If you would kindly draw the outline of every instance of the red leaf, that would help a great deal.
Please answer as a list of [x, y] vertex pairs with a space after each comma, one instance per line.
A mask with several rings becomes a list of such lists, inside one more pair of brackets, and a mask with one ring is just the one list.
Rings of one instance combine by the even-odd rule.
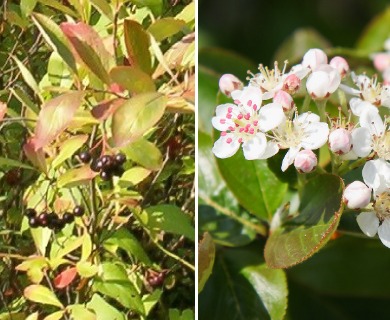
[[75, 278], [77, 274], [77, 270], [76, 267], [71, 267], [73, 268], [69, 268], [62, 272], [54, 279], [54, 283], [55, 287], [61, 289], [67, 287]]
[[0, 122], [3, 119], [6, 113], [7, 109], [7, 105], [4, 103], [0, 101]]
[[117, 108], [125, 102], [125, 100], [123, 99], [112, 99], [114, 100], [104, 101], [102, 102], [93, 108], [91, 112], [94, 118], [99, 119], [97, 120], [103, 121], [105, 120], [116, 111]]
[[23, 145], [23, 149], [26, 156], [31, 162], [34, 166], [38, 168], [43, 172], [47, 173], [47, 168], [45, 158], [45, 154], [42, 148], [37, 148], [36, 145], [36, 140], [35, 138], [31, 138], [27, 140], [27, 142]]
[[37, 125], [35, 129], [35, 151], [46, 146], [52, 142], [57, 136], [63, 132], [73, 119], [76, 111], [81, 104], [85, 93], [78, 91], [80, 92], [73, 92], [61, 95], [45, 103], [40, 111]]

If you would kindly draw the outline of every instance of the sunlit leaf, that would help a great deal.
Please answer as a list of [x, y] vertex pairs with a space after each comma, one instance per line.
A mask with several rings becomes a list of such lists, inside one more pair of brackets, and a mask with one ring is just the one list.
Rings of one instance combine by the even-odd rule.
[[58, 187], [63, 188], [71, 188], [77, 186], [88, 184], [93, 178], [97, 176], [96, 172], [92, 171], [89, 165], [85, 165], [79, 168], [67, 170], [64, 174], [59, 177], [57, 181]]
[[87, 307], [95, 311], [96, 317], [97, 320], [106, 320], [108, 319], [113, 320], [125, 320], [125, 315], [119, 311], [111, 305], [98, 294], [94, 294], [91, 300], [87, 303]]
[[120, 66], [113, 68], [110, 72], [110, 76], [113, 82], [117, 83], [122, 87], [128, 90], [130, 93], [135, 94], [147, 92], [151, 92], [156, 91], [155, 85], [151, 77], [146, 73], [139, 68], [135, 67]]
[[66, 287], [70, 285], [71, 283], [75, 278], [77, 274], [77, 270], [76, 267], [72, 267], [63, 271], [54, 278], [53, 282], [55, 287], [61, 289]]
[[187, 26], [186, 25], [185, 21], [177, 19], [170, 17], [166, 17], [168, 18], [164, 18], [156, 20], [148, 29], [149, 32], [153, 35], [155, 39], [159, 42], [183, 30], [183, 28]]
[[126, 171], [121, 177], [119, 181], [119, 185], [122, 187], [131, 187], [137, 185], [149, 176], [151, 172], [150, 170], [140, 167], [132, 167], [132, 168]]
[[[156, 145], [152, 143], [143, 138], [140, 138], [129, 145], [123, 149], [124, 152], [128, 158], [137, 163], [148, 169], [153, 170], [160, 170], [162, 163], [162, 156], [161, 152]], [[147, 154], [147, 157], [144, 155]]]
[[63, 306], [54, 293], [48, 288], [44, 286], [40, 285], [31, 285], [27, 287], [26, 287], [24, 291], [24, 294], [25, 298], [29, 300], [37, 303], [53, 305], [58, 307], [63, 308]]
[[85, 142], [87, 141], [88, 137], [87, 135], [79, 135], [70, 138], [63, 143], [60, 148], [60, 151], [58, 155], [53, 161], [51, 165], [54, 168], [58, 167], [61, 164], [67, 159], [73, 156], [73, 155], [78, 149], [82, 147]]
[[88, 310], [84, 305], [79, 304], [76, 304], [72, 305], [68, 305], [66, 309], [70, 311], [71, 318], [74, 320], [96, 320], [97, 318], [96, 314]]

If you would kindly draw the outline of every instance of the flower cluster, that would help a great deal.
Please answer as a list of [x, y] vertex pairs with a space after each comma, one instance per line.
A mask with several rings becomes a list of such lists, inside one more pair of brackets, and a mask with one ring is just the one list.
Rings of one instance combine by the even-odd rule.
[[[375, 67], [383, 73], [384, 82], [380, 82], [376, 75], [357, 74], [350, 70], [348, 62], [342, 57], [336, 56], [329, 60], [325, 52], [320, 49], [310, 49], [303, 57], [301, 63], [293, 66], [288, 70], [286, 61], [281, 69], [277, 62], [270, 68], [260, 65], [257, 74], [249, 73], [246, 86], [235, 76], [230, 74], [222, 75], [219, 84], [221, 92], [232, 98], [233, 102], [217, 106], [212, 122], [213, 126], [221, 132], [220, 138], [216, 141], [212, 150], [215, 156], [221, 158], [231, 157], [242, 147], [244, 156], [247, 160], [268, 159], [283, 149], [287, 150], [281, 164], [281, 170], [285, 172], [292, 163], [300, 174], [312, 172], [318, 167], [318, 149], [326, 145], [331, 155], [330, 164], [320, 170], [328, 170], [340, 176], [352, 168], [364, 164], [362, 172], [364, 182], [356, 181], [347, 186], [344, 193], [344, 200], [349, 209], [364, 210], [358, 215], [357, 223], [366, 235], [373, 236], [377, 233], [384, 244], [390, 248], [390, 141], [389, 118], [385, 115], [390, 107], [390, 39], [385, 44], [388, 52], [375, 54], [373, 58]], [[326, 104], [330, 100], [337, 105], [339, 112], [338, 116], [331, 117], [326, 111]], [[309, 110], [310, 100], [314, 101], [318, 111]], [[298, 99], [304, 97], [304, 102], [301, 106]]]

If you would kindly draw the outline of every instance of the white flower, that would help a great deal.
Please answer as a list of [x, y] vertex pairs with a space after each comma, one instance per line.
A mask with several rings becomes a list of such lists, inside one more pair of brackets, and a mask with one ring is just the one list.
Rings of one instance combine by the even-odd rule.
[[341, 77], [338, 71], [332, 67], [328, 65], [322, 65], [317, 67], [315, 71], [309, 76], [306, 83], [306, 87], [308, 92], [313, 99], [324, 99], [329, 97], [332, 93], [336, 91], [339, 86], [341, 81]]
[[372, 189], [366, 186], [363, 182], [359, 181], [354, 181], [346, 187], [343, 195], [344, 201], [348, 207], [348, 208], [353, 209], [360, 209], [365, 207], [370, 203], [371, 197]]
[[272, 156], [278, 152], [278, 146], [274, 143], [268, 142], [264, 133], [278, 126], [281, 122], [285, 121], [285, 116], [281, 105], [274, 103], [269, 104], [259, 108], [261, 100], [261, 93], [259, 89], [254, 87], [245, 87], [241, 92], [234, 91], [232, 95], [238, 105], [229, 103], [218, 106], [216, 110], [216, 116], [212, 118], [212, 124], [216, 129], [221, 131], [221, 137], [216, 141], [212, 150], [216, 157], [225, 158], [233, 156], [242, 144], [244, 155], [247, 160], [264, 159]]
[[317, 158], [313, 151], [309, 150], [302, 150], [300, 151], [299, 151], [295, 158], [294, 163], [295, 168], [299, 171], [301, 172], [308, 173], [314, 170], [317, 165]]
[[358, 215], [357, 222], [362, 231], [369, 237], [373, 237], [378, 233], [379, 238], [384, 245], [390, 248], [390, 164], [381, 159], [371, 161], [367, 162], [363, 169], [363, 178], [366, 184], [373, 189], [375, 199], [372, 210], [363, 212]]
[[231, 93], [236, 90], [239, 90], [243, 88], [243, 85], [241, 81], [235, 76], [231, 74], [226, 74], [222, 75], [219, 81], [219, 85], [220, 91], [226, 95], [226, 96], [230, 97]]
[[335, 153], [340, 155], [348, 153], [351, 150], [352, 146], [352, 137], [351, 133], [347, 130], [343, 128], [339, 128], [334, 130], [329, 134], [329, 147], [331, 151]]
[[327, 64], [328, 60], [327, 56], [323, 50], [319, 49], [309, 49], [305, 54], [303, 58], [302, 65], [305, 67], [311, 68], [312, 70], [316, 70], [320, 65]]
[[342, 78], [346, 75], [349, 70], [349, 66], [347, 61], [343, 58], [339, 56], [335, 56], [337, 57], [332, 58], [329, 64], [331, 66], [337, 70]]
[[300, 115], [293, 120], [289, 120], [274, 130], [274, 140], [281, 149], [289, 149], [284, 158], [281, 166], [282, 171], [286, 171], [289, 166], [293, 163], [297, 155], [302, 148], [312, 150], [320, 148], [321, 146], [325, 144], [328, 138], [329, 128], [327, 123], [320, 122], [320, 119], [318, 115], [309, 112]]

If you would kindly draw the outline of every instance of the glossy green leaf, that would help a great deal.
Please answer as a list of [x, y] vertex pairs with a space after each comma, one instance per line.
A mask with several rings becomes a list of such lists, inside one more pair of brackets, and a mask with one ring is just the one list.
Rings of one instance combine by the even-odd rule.
[[185, 21], [177, 19], [170, 17], [166, 17], [168, 18], [164, 18], [156, 20], [153, 24], [152, 23], [148, 29], [148, 31], [154, 36], [155, 40], [159, 42], [183, 30], [186, 26], [186, 25]]
[[281, 204], [287, 189], [287, 184], [280, 181], [268, 167], [266, 160], [259, 160], [249, 161], [245, 159], [240, 147], [240, 151], [228, 159], [217, 159], [218, 167], [229, 188], [236, 197], [242, 206], [252, 213], [262, 218], [270, 221], [276, 210]]
[[150, 74], [152, 69], [150, 51], [149, 53], [150, 40], [149, 36], [144, 30], [142, 26], [138, 22], [128, 19], [124, 20], [124, 34], [126, 47], [129, 61], [131, 66], [135, 66], [138, 67], [146, 73]]
[[132, 0], [132, 4], [133, 3], [139, 7], [148, 7], [153, 13], [156, 16], [160, 15], [162, 12], [163, 4], [163, 0]]
[[114, 67], [110, 72], [110, 76], [113, 82], [118, 84], [125, 89], [126, 89], [132, 94], [136, 94], [156, 91], [155, 85], [151, 77], [146, 73], [137, 67], [120, 66], [118, 67]]
[[77, 71], [75, 59], [70, 48], [70, 44], [68, 40], [58, 25], [50, 18], [42, 14], [34, 13], [32, 17], [34, 23], [35, 23], [45, 40], [54, 51], [58, 53], [73, 72], [77, 75]]
[[357, 48], [363, 51], [368, 53], [372, 53], [382, 51], [384, 46], [384, 42], [389, 38], [390, 32], [390, 26], [389, 22], [390, 18], [390, 7], [384, 11], [374, 18], [365, 30], [362, 35], [357, 44]]
[[129, 145], [125, 148], [123, 150], [127, 157], [133, 161], [139, 164], [148, 169], [153, 170], [160, 170], [162, 163], [162, 156], [161, 152], [154, 143], [150, 142], [143, 138], [141, 138]]
[[108, 320], [106, 319], [115, 320], [126, 320], [125, 315], [108, 303], [98, 294], [94, 294], [91, 300], [87, 303], [87, 307], [95, 311], [96, 317], [97, 320]]
[[141, 314], [144, 314], [145, 310], [141, 299], [135, 287], [129, 280], [127, 276], [126, 270], [121, 266], [108, 262], [102, 263], [102, 272], [100, 277], [96, 279], [93, 285], [94, 290], [106, 295], [116, 300], [125, 307], [136, 311]]
[[57, 167], [61, 164], [67, 159], [73, 156], [76, 151], [83, 146], [83, 144], [87, 141], [88, 137], [88, 135], [77, 135], [79, 136], [74, 136], [70, 138], [63, 143], [60, 148], [60, 151], [58, 155], [53, 161], [51, 165], [53, 169]]
[[19, 69], [22, 76], [27, 85], [33, 90], [33, 92], [39, 96], [40, 96], [40, 90], [38, 85], [34, 77], [31, 73], [29, 69], [17, 58], [14, 56], [12, 56], [12, 57], [16, 64]]
[[167, 232], [185, 236], [186, 237], [194, 241], [195, 237], [195, 231], [193, 226], [192, 226], [190, 217], [180, 210], [177, 206], [165, 204], [154, 206], [145, 209], [145, 211], [148, 215], [148, 220], [147, 224], [149, 228], [153, 231], [158, 231], [163, 230]]
[[12, 159], [8, 158], [0, 157], [0, 166], [3, 167], [11, 167], [22, 168], [26, 169], [35, 170], [35, 168], [28, 165], [17, 160]]
[[272, 270], [267, 267], [262, 256], [262, 244], [257, 242], [249, 246], [238, 249], [233, 249], [225, 248], [217, 252], [217, 254], [212, 274], [199, 296], [199, 319], [205, 320], [224, 319], [265, 319], [280, 320], [284, 318], [287, 305], [287, 286], [285, 274], [282, 270]]
[[57, 181], [57, 184], [59, 188], [71, 188], [77, 186], [88, 184], [94, 177], [96, 177], [97, 173], [91, 170], [88, 164], [79, 168], [67, 170], [64, 174], [59, 177]]
[[76, 265], [77, 270], [78, 274], [82, 277], [88, 278], [92, 277], [97, 274], [98, 270], [98, 267], [90, 262], [86, 261], [79, 261]]
[[198, 245], [198, 294], [202, 291], [205, 284], [211, 274], [213, 268], [215, 257], [215, 246], [212, 237], [208, 233], [204, 233], [203, 236]]
[[121, 177], [119, 181], [119, 185], [122, 187], [130, 187], [134, 186], [138, 184], [144, 180], [150, 175], [151, 171], [147, 169], [140, 167], [132, 167], [132, 168], [126, 171]]
[[298, 216], [289, 220], [272, 232], [267, 242], [265, 249], [265, 256], [268, 266], [275, 268], [287, 268], [306, 260], [319, 250], [326, 244], [337, 227], [342, 213], [342, 195], [344, 187], [343, 181], [339, 177], [328, 174], [324, 174], [316, 176], [308, 181], [303, 189], [301, 199], [301, 204], [298, 210]]
[[130, 99], [124, 103], [117, 109], [113, 115], [112, 128], [113, 139], [116, 146], [123, 146], [140, 138], [145, 132], [153, 127], [163, 115], [166, 107], [167, 98], [159, 93], [146, 93], [144, 94], [140, 94]]
[[133, 256], [137, 259], [143, 263], [147, 265], [152, 265], [151, 261], [140, 243], [134, 235], [130, 233], [127, 229], [121, 228], [113, 233], [104, 243], [105, 246], [108, 246], [113, 248], [112, 252], [116, 252], [118, 247], [126, 251], [128, 255]]
[[30, 285], [24, 289], [24, 294], [25, 298], [31, 301], [42, 304], [47, 304], [63, 308], [63, 304], [59, 301], [54, 292], [53, 292], [48, 288], [44, 286], [40, 285]]

